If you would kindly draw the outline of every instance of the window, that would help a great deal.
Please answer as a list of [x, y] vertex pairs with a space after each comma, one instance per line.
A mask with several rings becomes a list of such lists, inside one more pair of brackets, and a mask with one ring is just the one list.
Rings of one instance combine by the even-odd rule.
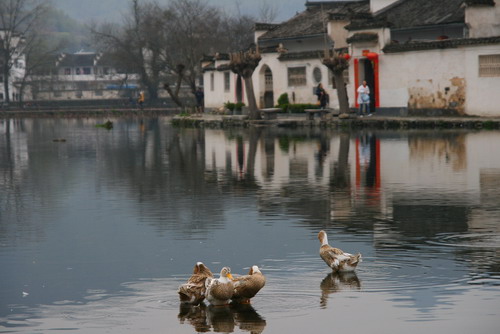
[[0, 83], [3, 83], [4, 81], [4, 79], [2, 75], [0, 75]]
[[92, 74], [91, 73], [91, 68], [87, 67], [84, 67], [83, 70], [83, 74], [88, 75]]
[[108, 75], [109, 73], [109, 68], [108, 67], [104, 67], [103, 72], [104, 75]]
[[81, 73], [81, 72], [80, 68], [76, 68], [76, 75], [80, 75]]
[[292, 68], [288, 68], [288, 86], [304, 86], [307, 84], [306, 75], [306, 67], [290, 67]]
[[230, 72], [224, 72], [224, 90], [225, 92], [229, 92], [230, 90]]
[[214, 73], [211, 73], [210, 76], [210, 90], [213, 91], [214, 91]]
[[95, 92], [95, 96], [103, 96], [103, 91], [101, 90], [96, 90]]
[[0, 100], [4, 101], [2, 100], [4, 100], [4, 96], [3, 93], [0, 93]]
[[64, 70], [64, 74], [67, 75], [71, 75], [71, 68], [65, 68]]
[[500, 54], [496, 55], [480, 55], [479, 58], [479, 77], [500, 77]]
[[313, 79], [316, 84], [319, 84], [321, 82], [322, 78], [322, 73], [320, 68], [319, 67], [315, 67], [313, 70]]

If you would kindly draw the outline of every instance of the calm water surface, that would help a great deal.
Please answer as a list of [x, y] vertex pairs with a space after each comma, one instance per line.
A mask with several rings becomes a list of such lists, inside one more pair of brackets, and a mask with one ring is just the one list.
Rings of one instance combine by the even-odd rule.
[[[241, 129], [223, 130], [177, 129], [170, 126], [167, 118], [151, 119], [113, 119], [115, 127], [109, 131], [94, 126], [105, 119], [31, 119], [0, 121], [0, 332], [25, 333], [308, 333], [491, 333], [500, 331], [500, 132], [430, 131], [402, 132], [345, 132], [311, 129]], [[234, 273], [245, 273], [256, 263], [267, 277], [267, 286], [254, 298], [251, 306], [226, 308], [184, 308], [179, 305], [176, 288], [188, 278], [196, 261], [203, 261], [215, 272], [228, 265]], [[351, 252], [362, 252], [364, 260], [354, 275], [333, 275], [319, 257], [317, 234], [322, 228], [328, 232], [330, 244]]]

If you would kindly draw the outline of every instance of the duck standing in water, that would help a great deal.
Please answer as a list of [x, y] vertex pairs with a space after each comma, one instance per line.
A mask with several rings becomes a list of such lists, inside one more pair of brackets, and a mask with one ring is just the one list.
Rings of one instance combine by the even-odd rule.
[[251, 267], [248, 275], [244, 275], [233, 279], [234, 289], [234, 293], [232, 299], [233, 302], [246, 304], [250, 303], [250, 299], [256, 295], [264, 286], [266, 282], [266, 278], [260, 271], [258, 266], [255, 265]]
[[225, 267], [221, 270], [219, 279], [211, 278], [207, 278], [205, 282], [206, 292], [206, 298], [210, 304], [217, 306], [222, 305], [228, 305], [229, 301], [233, 295], [233, 291], [234, 287], [232, 282], [233, 276], [231, 275], [231, 271], [229, 267]]
[[178, 292], [181, 302], [196, 305], [198, 305], [205, 299], [206, 289], [205, 283], [208, 278], [213, 278], [213, 275], [209, 268], [201, 262], [198, 262], [194, 267], [192, 275], [187, 282], [179, 287]]
[[354, 271], [359, 263], [362, 261], [360, 253], [354, 255], [346, 253], [341, 250], [337, 248], [332, 247], [328, 244], [328, 240], [326, 232], [322, 230], [318, 234], [318, 238], [321, 243], [320, 251], [319, 249], [320, 256], [331, 269], [335, 272], [345, 272]]

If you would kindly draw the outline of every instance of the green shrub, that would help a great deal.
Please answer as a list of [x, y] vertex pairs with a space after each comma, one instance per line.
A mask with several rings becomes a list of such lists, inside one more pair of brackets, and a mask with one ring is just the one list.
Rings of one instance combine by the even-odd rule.
[[288, 94], [286, 93], [284, 93], [280, 95], [277, 101], [277, 108], [281, 108], [282, 112], [286, 112], [288, 111], [289, 101]]
[[224, 104], [224, 107], [232, 112], [232, 111], [237, 110], [241, 110], [244, 105], [245, 107], [245, 104], [241, 102], [235, 103], [229, 102], [229, 101]]

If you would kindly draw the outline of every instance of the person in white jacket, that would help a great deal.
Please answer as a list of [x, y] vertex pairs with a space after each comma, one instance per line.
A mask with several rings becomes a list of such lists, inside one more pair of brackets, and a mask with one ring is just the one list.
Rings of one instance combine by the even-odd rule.
[[363, 110], [366, 110], [366, 114], [371, 117], [370, 108], [370, 89], [367, 85], [367, 83], [365, 79], [362, 84], [357, 88], [358, 98], [359, 109], [358, 116], [362, 116], [364, 115]]

